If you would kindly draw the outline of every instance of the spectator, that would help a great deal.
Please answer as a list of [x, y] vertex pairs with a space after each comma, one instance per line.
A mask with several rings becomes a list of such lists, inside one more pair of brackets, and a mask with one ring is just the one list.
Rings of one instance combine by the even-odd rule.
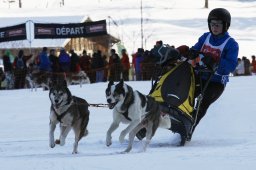
[[141, 64], [142, 75], [142, 79], [145, 80], [150, 80], [152, 77], [154, 73], [155, 69], [151, 69], [154, 68], [155, 68], [155, 57], [150, 54], [150, 51], [146, 50], [144, 53], [143, 58], [143, 60]]
[[6, 85], [6, 89], [12, 89], [14, 85], [13, 69], [13, 68], [10, 58], [10, 51], [8, 50], [6, 51], [5, 52], [3, 58], [3, 62], [5, 75]]
[[120, 81], [121, 67], [120, 69], [121, 65], [120, 58], [116, 53], [115, 49], [111, 49], [110, 54], [109, 62], [109, 66], [110, 72], [109, 79], [115, 81]]
[[15, 76], [14, 82], [14, 86], [17, 90], [18, 89], [24, 88], [25, 84], [25, 79], [27, 71], [27, 66], [26, 64], [27, 60], [31, 58], [32, 56], [33, 55], [26, 56], [25, 57], [24, 52], [25, 51], [21, 50], [18, 52], [18, 56], [15, 59], [13, 64], [14, 70], [14, 78]]
[[70, 71], [74, 73], [78, 73], [81, 69], [79, 63], [79, 58], [77, 54], [75, 53], [74, 49], [71, 49], [70, 52], [71, 55], [70, 60]]
[[43, 47], [42, 51], [39, 55], [39, 70], [43, 72], [46, 72], [51, 71], [51, 65], [50, 61], [48, 57], [47, 51], [47, 47]]
[[245, 74], [244, 61], [245, 60], [241, 60], [239, 57], [238, 60], [238, 64], [235, 70], [235, 76], [245, 75], [243, 74]]
[[85, 50], [84, 49], [81, 58], [80, 56], [79, 62], [81, 69], [87, 73], [90, 71], [91, 62], [91, 58], [88, 54], [87, 56], [87, 51]]
[[126, 49], [122, 49], [122, 56], [121, 60], [122, 68], [122, 73], [123, 79], [124, 81], [128, 81], [129, 79], [129, 73], [130, 65], [129, 58], [126, 52]]
[[107, 60], [107, 56], [105, 55], [102, 56], [104, 63], [104, 81], [103, 79], [104, 82], [108, 80], [108, 71], [109, 67], [108, 69], [109, 65], [109, 62]]
[[52, 72], [57, 73], [55, 72], [59, 72], [60, 68], [58, 67], [60, 67], [59, 64], [59, 60], [57, 56], [56, 57], [56, 53], [55, 49], [51, 49], [50, 52], [49, 59], [51, 64], [51, 68]]
[[64, 48], [61, 48], [60, 51], [59, 57], [60, 71], [63, 72], [69, 72], [70, 70], [70, 57], [66, 52]]
[[93, 54], [92, 63], [91, 67], [96, 71], [96, 82], [103, 82], [104, 78], [104, 61], [102, 57], [101, 52], [99, 49], [97, 52]]
[[141, 63], [143, 62], [144, 56], [143, 58], [144, 53], [144, 49], [142, 48], [138, 48], [136, 55], [135, 62], [135, 69], [136, 79], [137, 81], [142, 80], [141, 69]]
[[256, 64], [255, 55], [253, 55], [251, 56], [252, 60], [251, 64], [252, 68], [252, 73], [255, 74], [256, 74]]
[[249, 59], [246, 58], [248, 57], [243, 56], [242, 59], [244, 63], [244, 67], [245, 71], [244, 70], [244, 75], [251, 75], [250, 68], [250, 64], [251, 66]]

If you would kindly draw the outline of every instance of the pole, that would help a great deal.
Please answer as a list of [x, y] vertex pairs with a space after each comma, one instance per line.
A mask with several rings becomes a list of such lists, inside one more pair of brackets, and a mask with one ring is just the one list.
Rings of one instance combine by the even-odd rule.
[[143, 32], [143, 13], [142, 0], [141, 1], [141, 9], [140, 7], [141, 15], [141, 48], [143, 48], [143, 41], [144, 37]]
[[19, 0], [19, 8], [22, 8], [22, 4], [21, 0]]
[[205, 0], [205, 8], [208, 8], [208, 0]]
[[32, 53], [32, 49], [31, 51], [32, 45], [32, 36], [31, 27], [31, 23], [34, 21], [31, 20], [29, 20], [25, 23], [28, 23], [29, 31], [30, 32], [26, 34], [30, 36], [26, 38], [28, 39], [30, 46], [30, 53]]

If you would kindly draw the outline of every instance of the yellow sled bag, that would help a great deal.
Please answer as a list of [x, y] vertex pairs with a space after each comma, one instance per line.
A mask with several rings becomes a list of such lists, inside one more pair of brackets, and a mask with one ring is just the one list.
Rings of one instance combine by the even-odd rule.
[[192, 118], [192, 114], [194, 107], [194, 100], [195, 84], [195, 80], [194, 71], [191, 65], [187, 62], [182, 62], [180, 63], [179, 63], [175, 66], [169, 71], [163, 75], [157, 83], [154, 90], [153, 91], [150, 95], [151, 96], [158, 102], [173, 108], [178, 108], [185, 116], [191, 120], [194, 118]]

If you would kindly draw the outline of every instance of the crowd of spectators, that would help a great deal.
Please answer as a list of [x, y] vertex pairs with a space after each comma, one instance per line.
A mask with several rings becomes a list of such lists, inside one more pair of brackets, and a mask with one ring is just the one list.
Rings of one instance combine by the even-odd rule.
[[[26, 74], [32, 70], [37, 70], [40, 72], [47, 72], [52, 74], [69, 73], [76, 73], [83, 71], [87, 74], [90, 79], [91, 83], [109, 81], [107, 80], [119, 81], [122, 77], [125, 81], [134, 80], [138, 81], [143, 80], [150, 80], [155, 72], [154, 68], [159, 59], [156, 54], [158, 51], [154, 50], [162, 46], [163, 42], [161, 40], [156, 42], [155, 46], [149, 51], [139, 47], [135, 53], [129, 55], [126, 49], [122, 49], [120, 52], [120, 57], [115, 49], [111, 49], [109, 54], [105, 55], [102, 54], [101, 50], [94, 51], [92, 55], [88, 54], [86, 50], [83, 50], [81, 54], [77, 54], [73, 49], [67, 52], [64, 48], [60, 49], [58, 53], [56, 49], [48, 49], [47, 47], [43, 47], [41, 52], [37, 55], [24, 55], [24, 50], [19, 50], [18, 54], [16, 57], [11, 54], [10, 50], [4, 50], [1, 57], [3, 60], [4, 69], [0, 69], [0, 77], [2, 88], [9, 89], [19, 89], [25, 87], [25, 80]], [[233, 74], [235, 76], [256, 74], [256, 65], [255, 56], [251, 55], [251, 61], [244, 56], [242, 58], [238, 58], [238, 64], [236, 69]]]

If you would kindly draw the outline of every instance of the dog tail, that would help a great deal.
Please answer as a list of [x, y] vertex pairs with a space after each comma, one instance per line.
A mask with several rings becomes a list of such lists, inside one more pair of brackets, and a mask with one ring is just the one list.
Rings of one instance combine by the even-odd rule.
[[86, 136], [89, 134], [89, 131], [86, 129], [83, 136], [85, 137]]

